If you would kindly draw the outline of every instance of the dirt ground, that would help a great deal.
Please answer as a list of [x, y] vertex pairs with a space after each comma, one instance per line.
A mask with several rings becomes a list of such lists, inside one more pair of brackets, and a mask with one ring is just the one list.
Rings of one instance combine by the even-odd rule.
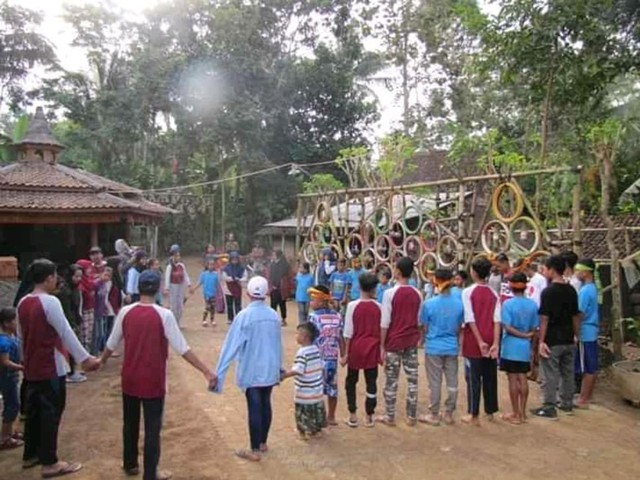
[[[296, 438], [293, 418], [292, 385], [290, 381], [275, 389], [273, 397], [274, 419], [269, 441], [270, 451], [260, 464], [247, 464], [231, 455], [235, 449], [249, 446], [244, 395], [235, 387], [231, 370], [223, 395], [208, 393], [203, 377], [173, 353], [170, 360], [169, 383], [162, 440], [161, 468], [173, 471], [175, 479], [242, 479], [255, 478], [300, 479], [386, 479], [418, 478], [455, 479], [636, 479], [640, 468], [640, 410], [632, 408], [620, 400], [605, 381], [600, 382], [593, 407], [572, 417], [562, 416], [557, 423], [533, 418], [523, 427], [484, 421], [480, 428], [463, 425], [432, 427], [421, 425], [410, 428], [401, 423], [394, 430], [379, 424], [374, 429], [351, 429], [342, 424], [329, 430], [323, 438], [305, 443]], [[127, 478], [121, 472], [121, 406], [119, 380], [120, 359], [113, 359], [101, 372], [91, 375], [86, 383], [68, 387], [68, 402], [59, 437], [60, 458], [83, 462], [85, 470], [69, 478], [96, 480]], [[202, 302], [199, 294], [187, 301], [184, 332], [192, 348], [210, 365], [214, 366], [227, 329], [225, 319], [219, 315], [217, 328], [203, 328], [200, 324]], [[22, 473], [19, 451], [0, 452], [0, 479], [40, 479], [38, 469]], [[289, 303], [289, 326], [283, 329], [286, 365], [292, 361], [296, 348], [294, 334], [297, 316], [294, 304]], [[421, 367], [419, 383], [419, 412], [425, 411], [429, 402], [425, 371]], [[341, 370], [338, 418], [347, 418], [347, 409], [342, 387], [345, 372]], [[509, 409], [506, 378], [500, 375], [500, 408]], [[398, 413], [403, 412], [405, 384], [401, 383]], [[466, 410], [465, 394], [458, 398], [458, 416]], [[532, 385], [530, 403], [537, 406], [538, 388]], [[197, 263], [189, 262], [191, 277], [197, 277]], [[365, 403], [361, 379], [358, 403]], [[464, 393], [465, 383], [461, 378], [460, 393]]]

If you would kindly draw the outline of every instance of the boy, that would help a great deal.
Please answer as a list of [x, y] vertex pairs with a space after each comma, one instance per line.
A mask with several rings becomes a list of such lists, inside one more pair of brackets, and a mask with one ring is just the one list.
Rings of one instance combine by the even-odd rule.
[[347, 293], [347, 297], [351, 302], [360, 298], [360, 291], [359, 276], [367, 271], [362, 267], [362, 263], [360, 258], [354, 257], [351, 262], [352, 268], [348, 271]]
[[314, 324], [319, 333], [315, 343], [319, 348], [323, 362], [324, 393], [327, 397], [327, 424], [332, 426], [337, 425], [335, 418], [338, 394], [337, 381], [337, 366], [339, 357], [343, 357], [344, 347], [342, 333], [344, 325], [341, 315], [330, 308], [331, 295], [326, 287], [317, 284], [309, 290], [312, 312], [309, 317], [309, 321]]
[[450, 290], [452, 295], [455, 295], [462, 299], [462, 292], [467, 286], [469, 276], [467, 272], [463, 270], [458, 270], [455, 274], [453, 278], [453, 285]]
[[199, 280], [194, 289], [194, 291], [202, 285], [202, 290], [204, 302], [204, 309], [202, 321], [202, 326], [208, 327], [207, 318], [208, 315], [210, 318], [211, 327], [216, 325], [215, 318], [217, 291], [219, 286], [219, 277], [216, 268], [217, 261], [214, 259], [208, 259], [205, 270], [201, 272]]
[[430, 392], [430, 413], [419, 418], [421, 422], [436, 426], [440, 425], [440, 401], [443, 373], [446, 381], [448, 395], [445, 404], [445, 414], [443, 418], [445, 424], [453, 425], [453, 413], [456, 407], [458, 384], [458, 338], [464, 319], [464, 310], [461, 298], [451, 292], [453, 274], [450, 270], [440, 269], [435, 271], [434, 282], [438, 295], [425, 301], [422, 308], [421, 319], [425, 333], [424, 338], [426, 359], [425, 364]]
[[323, 398], [323, 367], [319, 349], [314, 343], [317, 335], [317, 331], [314, 325], [308, 322], [298, 324], [296, 339], [300, 347], [297, 351], [295, 361], [291, 369], [283, 374], [282, 378], [295, 377], [295, 385], [294, 394], [296, 426], [302, 440], [306, 440], [320, 433], [324, 425], [326, 416]]
[[575, 267], [575, 272], [582, 285], [578, 297], [578, 302], [581, 319], [579, 341], [575, 364], [575, 370], [580, 382], [580, 395], [574, 405], [578, 408], [588, 408], [594, 389], [598, 367], [598, 346], [597, 341], [599, 330], [598, 292], [594, 280], [594, 275], [596, 267], [593, 260], [587, 258], [579, 261]]
[[345, 354], [340, 363], [348, 366], [345, 388], [350, 415], [346, 425], [353, 427], [358, 427], [356, 396], [356, 386], [358, 381], [360, 370], [363, 370], [366, 384], [366, 395], [365, 408], [366, 414], [365, 427], [374, 427], [374, 416], [377, 403], [377, 389], [378, 365], [380, 361], [380, 324], [382, 312], [380, 306], [374, 298], [378, 281], [375, 275], [371, 273], [363, 273], [358, 279], [361, 298], [350, 302], [347, 307], [344, 332], [345, 344]]
[[309, 303], [310, 299], [308, 291], [311, 287], [313, 283], [313, 276], [310, 272], [310, 265], [306, 262], [300, 263], [300, 266], [296, 278], [296, 288], [295, 299], [297, 303], [299, 321], [299, 325], [307, 322], [309, 311]]
[[337, 260], [337, 269], [332, 274], [330, 278], [330, 290], [334, 309], [338, 312], [342, 312], [342, 309], [346, 304], [348, 300], [347, 293], [347, 286], [349, 279], [349, 275], [346, 270], [346, 260], [342, 257]]
[[574, 372], [575, 350], [574, 337], [580, 338], [580, 315], [578, 307], [578, 296], [573, 286], [566, 282], [563, 276], [566, 265], [566, 259], [559, 255], [552, 255], [545, 262], [545, 276], [552, 282], [542, 293], [539, 311], [540, 319], [539, 348], [540, 362], [543, 375], [543, 406], [531, 411], [533, 415], [552, 420], [557, 420], [556, 402], [558, 385], [561, 389], [560, 396], [560, 409], [569, 414], [573, 414]]
[[527, 278], [524, 273], [520, 272], [512, 274], [509, 281], [514, 297], [506, 301], [502, 306], [501, 317], [503, 332], [501, 354], [501, 369], [507, 373], [509, 385], [509, 393], [512, 406], [512, 413], [503, 416], [504, 421], [514, 424], [522, 424], [526, 419], [526, 405], [529, 392], [527, 374], [531, 367], [531, 344], [539, 326], [538, 308], [533, 300], [526, 298], [524, 294], [527, 288]]
[[485, 258], [479, 258], [472, 263], [471, 270], [471, 276], [474, 284], [463, 291], [462, 298], [464, 309], [464, 318], [465, 326], [464, 330], [462, 350], [466, 365], [469, 369], [469, 376], [467, 384], [469, 403], [469, 415], [462, 419], [464, 423], [470, 423], [476, 426], [480, 425], [479, 420], [480, 398], [482, 392], [484, 403], [484, 409], [490, 421], [498, 410], [497, 363], [499, 349], [500, 329], [500, 300], [498, 294], [486, 283], [492, 268], [490, 261]]
[[110, 267], [106, 267], [96, 285], [96, 290], [94, 316], [95, 316], [94, 339], [94, 352], [103, 352], [107, 339], [111, 332], [114, 319], [121, 307], [122, 299], [121, 291], [114, 285], [113, 278], [113, 269]]
[[572, 251], [565, 251], [561, 255], [565, 262], [565, 269], [563, 273], [564, 278], [566, 283], [568, 283], [575, 289], [576, 293], [579, 293], [581, 285], [581, 282], [576, 273], [574, 269], [578, 261], [578, 257], [576, 253]]
[[145, 269], [138, 278], [139, 302], [125, 307], [120, 312], [115, 321], [114, 327], [100, 361], [103, 365], [124, 340], [124, 362], [122, 368], [123, 425], [123, 469], [127, 475], [135, 475], [139, 474], [138, 457], [138, 442], [141, 407], [144, 411], [144, 480], [168, 480], [172, 475], [166, 472], [162, 473], [157, 470], [160, 454], [160, 438], [166, 389], [168, 350], [169, 345], [189, 363], [203, 374], [210, 386], [213, 382], [214, 376], [188, 346], [171, 311], [155, 304], [155, 296], [160, 287], [161, 279], [159, 272]]
[[71, 328], [65, 316], [59, 300], [51, 294], [57, 287], [56, 265], [48, 259], [37, 259], [32, 262], [27, 273], [34, 282], [34, 288], [31, 294], [27, 295], [20, 300], [17, 310], [23, 350], [24, 377], [26, 381], [25, 409], [26, 415], [24, 438], [23, 468], [31, 468], [42, 464], [41, 472], [42, 478], [48, 478], [75, 473], [82, 468], [81, 464], [60, 461], [57, 456], [58, 429], [65, 406], [66, 392], [66, 376], [70, 371], [66, 355], [68, 351], [85, 372], [97, 370], [101, 364], [85, 350]]
[[402, 257], [396, 261], [395, 276], [397, 283], [394, 287], [384, 293], [382, 306], [381, 329], [381, 358], [385, 366], [385, 387], [384, 391], [385, 405], [385, 415], [377, 419], [387, 426], [395, 426], [395, 409], [400, 368], [404, 369], [408, 385], [406, 411], [406, 421], [409, 426], [415, 426], [416, 422], [418, 389], [418, 360], [417, 347], [420, 341], [421, 334], [419, 324], [422, 299], [419, 291], [409, 283], [414, 267], [413, 260], [408, 257]]
[[14, 437], [13, 426], [20, 410], [19, 387], [19, 372], [24, 369], [20, 362], [20, 345], [16, 336], [17, 328], [17, 317], [15, 308], [3, 308], [0, 312], [0, 392], [4, 404], [2, 423], [2, 429], [0, 435], [0, 450], [14, 449], [23, 445], [23, 441]]
[[385, 267], [380, 268], [378, 275], [379, 282], [376, 289], [376, 299], [379, 304], [382, 304], [384, 292], [385, 292], [392, 287], [390, 282], [392, 278], [392, 273], [390, 269], [385, 266]]

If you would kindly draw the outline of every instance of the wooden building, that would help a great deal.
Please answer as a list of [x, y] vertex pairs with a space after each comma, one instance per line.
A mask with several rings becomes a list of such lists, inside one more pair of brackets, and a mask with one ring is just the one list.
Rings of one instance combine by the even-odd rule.
[[53, 137], [42, 108], [38, 108], [22, 141], [14, 145], [18, 152], [18, 162], [0, 167], [0, 256], [14, 256], [18, 258], [21, 272], [34, 258], [45, 257], [60, 263], [69, 263], [81, 258], [86, 258], [91, 245], [100, 245], [107, 254], [112, 254], [114, 242], [117, 238], [128, 238], [133, 225], [155, 225], [172, 210], [144, 199], [141, 191], [128, 186], [79, 169], [72, 168], [58, 163], [58, 157], [64, 146]]

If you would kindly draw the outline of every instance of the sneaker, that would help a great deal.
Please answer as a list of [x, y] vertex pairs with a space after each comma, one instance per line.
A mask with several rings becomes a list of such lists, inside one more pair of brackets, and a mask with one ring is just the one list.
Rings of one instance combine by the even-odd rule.
[[74, 384], [78, 383], [82, 383], [87, 381], [87, 377], [83, 374], [77, 372], [73, 374], [68, 376], [67, 375], [66, 382], [69, 383]]
[[572, 406], [564, 406], [558, 405], [557, 408], [565, 414], [571, 416], [575, 415], [574, 414], [574, 411]]
[[530, 410], [531, 414], [538, 417], [556, 421], [558, 417], [555, 406], [544, 406], [539, 408]]

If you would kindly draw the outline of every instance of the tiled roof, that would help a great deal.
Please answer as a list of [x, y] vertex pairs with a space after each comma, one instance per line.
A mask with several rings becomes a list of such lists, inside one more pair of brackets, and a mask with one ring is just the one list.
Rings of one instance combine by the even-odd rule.
[[[624, 214], [619, 214], [612, 217], [613, 220], [616, 227], [640, 227], [640, 215], [631, 213]], [[587, 215], [584, 220], [584, 228], [607, 228], [601, 215]]]
[[32, 190], [14, 190], [2, 188], [0, 192], [0, 208], [10, 210], [34, 210], [45, 211], [60, 210], [64, 211], [73, 210], [132, 209], [139, 208], [136, 203], [102, 192], [75, 192]]
[[[585, 218], [583, 225], [583, 256], [598, 259], [610, 259], [610, 254], [606, 239], [607, 234], [605, 225], [601, 216], [597, 215], [590, 215]], [[640, 251], [640, 231], [634, 228], [640, 228], [640, 215], [632, 214], [622, 214], [611, 217], [617, 227], [633, 227], [633, 230], [616, 230], [614, 240], [621, 258], [639, 251]], [[590, 227], [592, 229], [599, 229], [596, 231], [589, 231]]]
[[54, 136], [52, 135], [42, 107], [38, 107], [35, 114], [31, 119], [26, 133], [18, 145], [33, 145], [52, 146], [60, 148], [64, 148], [64, 146], [56, 140]]
[[36, 161], [26, 161], [14, 163], [0, 168], [0, 185], [51, 188], [59, 188], [79, 190], [94, 190], [96, 186], [84, 182], [68, 172], [74, 170], [58, 164], [49, 164], [41, 160]]

